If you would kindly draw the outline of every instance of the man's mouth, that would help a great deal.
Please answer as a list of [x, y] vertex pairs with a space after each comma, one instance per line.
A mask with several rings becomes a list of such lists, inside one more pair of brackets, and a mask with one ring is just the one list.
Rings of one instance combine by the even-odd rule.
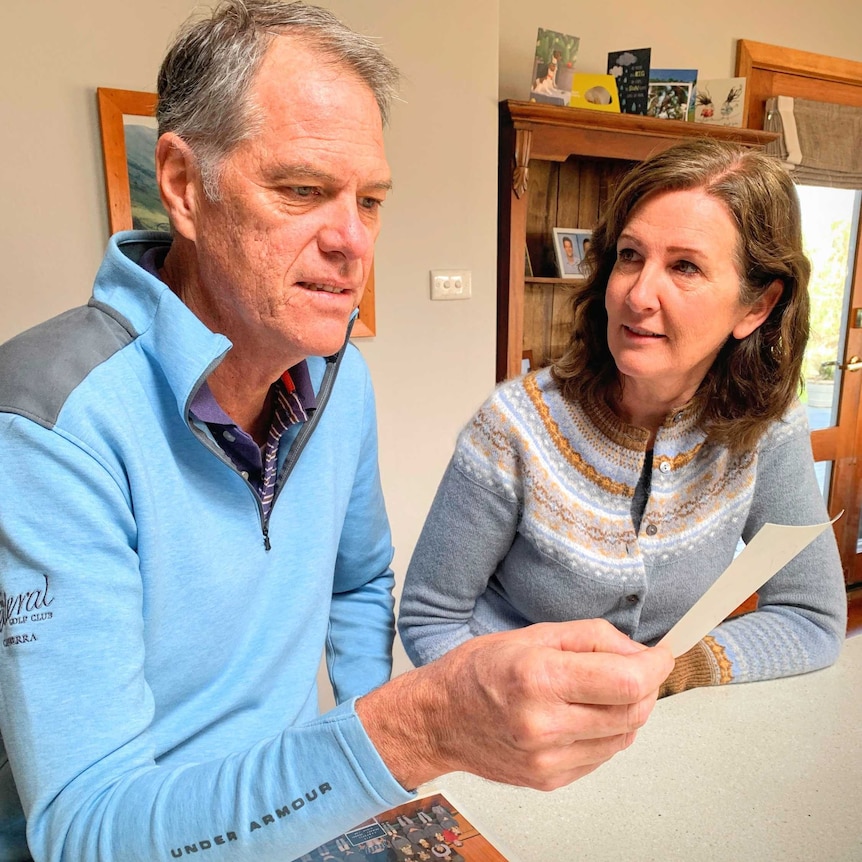
[[302, 282], [302, 286], [305, 288], [313, 291], [340, 294], [345, 292], [345, 288], [342, 288], [327, 284]]

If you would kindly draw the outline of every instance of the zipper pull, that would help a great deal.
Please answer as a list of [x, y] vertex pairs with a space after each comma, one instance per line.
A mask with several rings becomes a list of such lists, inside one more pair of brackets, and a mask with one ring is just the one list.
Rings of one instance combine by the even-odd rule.
[[271, 545], [268, 530], [268, 526], [264, 524], [263, 528], [264, 546], [267, 552], [271, 550]]

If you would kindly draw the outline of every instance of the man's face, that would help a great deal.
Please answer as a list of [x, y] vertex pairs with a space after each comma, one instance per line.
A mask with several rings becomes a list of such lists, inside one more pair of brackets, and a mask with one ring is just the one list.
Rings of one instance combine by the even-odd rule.
[[374, 242], [379, 231], [380, 207], [391, 182], [384, 150], [380, 113], [372, 90], [333, 61], [304, 49], [287, 37], [277, 37], [270, 48], [250, 92], [251, 103], [260, 109], [261, 127], [231, 153], [223, 164], [218, 201], [208, 201], [200, 193], [194, 219], [194, 242], [198, 272], [197, 283], [184, 298], [211, 328], [225, 333], [245, 356], [266, 355], [285, 369], [306, 356], [334, 354], [343, 343], [350, 314], [359, 304], [373, 259]]

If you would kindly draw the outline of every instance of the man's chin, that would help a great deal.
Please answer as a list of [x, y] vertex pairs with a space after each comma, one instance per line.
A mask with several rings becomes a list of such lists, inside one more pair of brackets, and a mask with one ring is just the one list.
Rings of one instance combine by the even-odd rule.
[[343, 346], [347, 336], [349, 321], [345, 321], [342, 327], [333, 326], [314, 340], [313, 351], [308, 355], [313, 355], [327, 357], [338, 353]]

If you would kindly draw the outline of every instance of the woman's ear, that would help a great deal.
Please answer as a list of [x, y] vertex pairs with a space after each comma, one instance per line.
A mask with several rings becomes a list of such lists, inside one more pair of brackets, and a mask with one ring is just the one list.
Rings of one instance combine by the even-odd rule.
[[783, 293], [784, 285], [780, 279], [774, 279], [750, 308], [744, 317], [734, 328], [732, 332], [733, 337], [740, 341], [754, 331], [766, 321]]
[[187, 239], [194, 241], [196, 237], [196, 215], [198, 211], [198, 196], [202, 194], [202, 189], [197, 161], [191, 148], [183, 139], [171, 132], [167, 132], [158, 139], [155, 153], [156, 175], [162, 201], [174, 231]]

